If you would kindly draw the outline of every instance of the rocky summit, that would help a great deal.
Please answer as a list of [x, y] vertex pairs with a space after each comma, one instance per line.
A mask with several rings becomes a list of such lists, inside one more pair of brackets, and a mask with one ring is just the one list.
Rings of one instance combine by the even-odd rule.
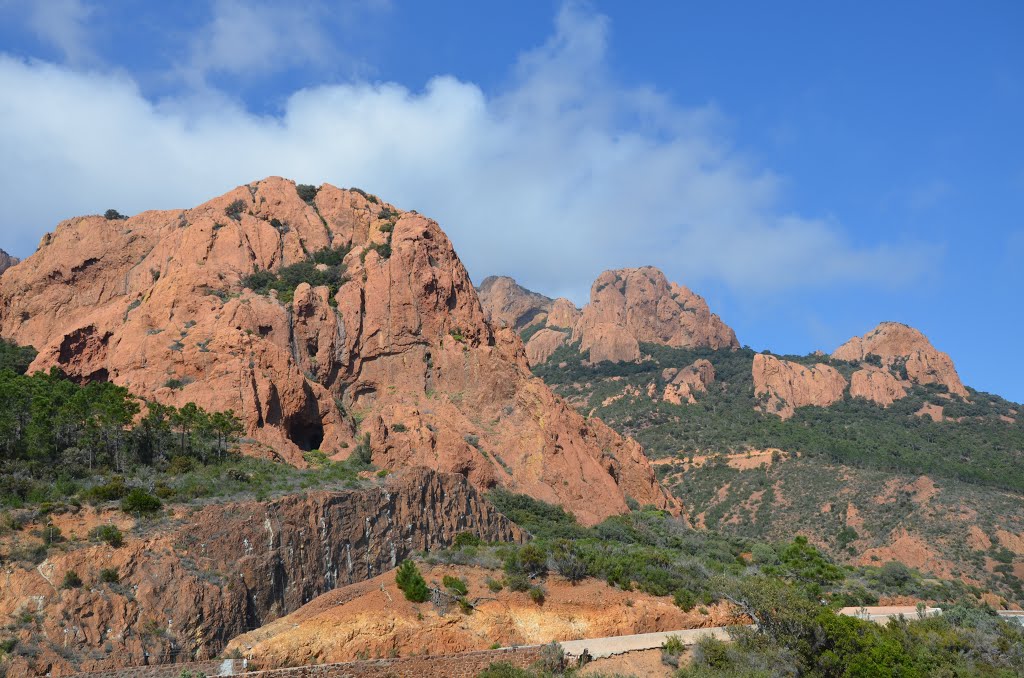
[[0, 274], [17, 264], [20, 260], [12, 256], [0, 248]]
[[509, 277], [488, 277], [481, 286], [481, 300], [488, 315], [503, 324], [524, 333], [529, 364], [535, 365], [545, 362], [559, 346], [570, 343], [579, 344], [580, 351], [587, 352], [592, 362], [634, 362], [640, 359], [642, 342], [674, 347], [734, 348], [739, 346], [735, 333], [715, 314], [711, 312], [705, 300], [685, 287], [669, 282], [663, 272], [652, 266], [634, 269], [622, 269], [604, 272], [593, 283], [588, 304], [580, 311], [567, 298], [552, 299], [523, 288]]
[[675, 505], [659, 486], [640, 446], [597, 421], [583, 418], [529, 373], [523, 344], [512, 328], [493, 328], [453, 246], [436, 222], [416, 213], [402, 211], [358, 189], [300, 187], [282, 178], [270, 178], [237, 188], [192, 209], [144, 212], [130, 218], [91, 216], [68, 219], [43, 239], [36, 253], [0, 278], [0, 336], [39, 351], [31, 370], [58, 368], [78, 382], [111, 381], [147, 401], [181, 406], [191, 401], [210, 411], [232, 410], [242, 418], [250, 453], [304, 466], [304, 452], [318, 450], [335, 459], [345, 459], [366, 439], [378, 467], [392, 469], [419, 465], [465, 475], [479, 488], [502, 486], [569, 508], [587, 523], [626, 511], [626, 497], [665, 509]]

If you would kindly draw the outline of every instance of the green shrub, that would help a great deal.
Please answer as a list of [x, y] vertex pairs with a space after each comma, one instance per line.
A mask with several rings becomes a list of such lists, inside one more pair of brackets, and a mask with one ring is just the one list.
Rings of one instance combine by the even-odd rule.
[[696, 606], [697, 602], [695, 595], [687, 589], [677, 590], [673, 595], [674, 604], [685, 612], [689, 612]]
[[159, 511], [162, 507], [162, 502], [156, 497], [139, 488], [134, 488], [122, 499], [121, 508], [125, 513], [132, 513], [151, 514]]
[[496, 593], [500, 592], [504, 588], [504, 584], [499, 580], [488, 577], [485, 581], [486, 585], [491, 592]]
[[896, 561], [891, 561], [886, 563], [880, 568], [879, 575], [879, 582], [888, 589], [900, 589], [911, 582], [913, 578], [910, 569], [903, 563]]
[[475, 533], [468, 531], [464, 531], [456, 534], [453, 544], [455, 548], [472, 547], [482, 545], [482, 540]]
[[538, 546], [534, 544], [526, 544], [517, 551], [512, 554], [505, 564], [506, 570], [510, 572], [519, 572], [531, 577], [541, 576], [547, 572], [547, 554]]
[[118, 568], [105, 568], [100, 570], [99, 577], [99, 581], [105, 583], [114, 584], [119, 583], [120, 579]]
[[125, 484], [123, 476], [115, 476], [106, 483], [92, 487], [84, 493], [84, 498], [88, 501], [95, 503], [118, 500], [123, 498], [128, 494], [129, 490]]
[[59, 543], [64, 539], [60, 528], [52, 524], [47, 524], [42, 530], [43, 543], [47, 545], [51, 545]]
[[123, 220], [128, 218], [114, 209], [108, 209], [104, 214], [104, 218], [108, 220]]
[[399, 567], [396, 574], [396, 584], [403, 593], [406, 599], [412, 602], [419, 603], [427, 601], [430, 596], [430, 592], [424, 580], [415, 563], [410, 560], [405, 560]]
[[672, 635], [668, 636], [662, 646], [662, 650], [667, 653], [678, 656], [682, 654], [685, 650], [685, 646], [679, 635]]
[[317, 194], [319, 191], [319, 187], [305, 184], [296, 184], [296, 190], [300, 198], [305, 202], [309, 204], [313, 203]]
[[524, 592], [529, 590], [530, 586], [530, 581], [525, 575], [517, 573], [512, 574], [507, 574], [504, 579], [504, 585], [514, 592]]
[[74, 570], [70, 570], [65, 573], [62, 584], [62, 588], [67, 589], [78, 588], [82, 586], [83, 582], [79, 575]]
[[467, 585], [462, 579], [453, 576], [445, 575], [443, 578], [443, 586], [456, 595], [463, 596], [467, 595], [468, 591]]
[[232, 219], [238, 221], [242, 213], [246, 212], [247, 206], [245, 201], [239, 199], [232, 202], [225, 210], [226, 215]]
[[541, 606], [545, 602], [546, 596], [545, 590], [539, 585], [530, 586], [529, 594], [532, 601]]
[[552, 565], [555, 571], [569, 582], [575, 584], [585, 579], [588, 575], [588, 567], [586, 562], [575, 553], [572, 549], [567, 546], [561, 546], [555, 550], [551, 558]]
[[120, 529], [116, 525], [109, 524], [96, 527], [89, 531], [89, 538], [94, 541], [99, 541], [104, 542], [115, 548], [120, 547], [123, 543], [123, 535]]
[[182, 455], [176, 455], [171, 458], [167, 469], [168, 473], [175, 475], [181, 475], [192, 471], [195, 466], [194, 460], [190, 457]]
[[524, 669], [519, 668], [508, 662], [497, 662], [491, 664], [484, 670], [477, 674], [477, 678], [534, 678], [534, 674]]
[[[349, 245], [336, 248], [326, 248], [312, 254], [310, 260], [298, 262], [281, 268], [276, 272], [264, 270], [257, 271], [241, 279], [241, 285], [259, 294], [269, 295], [272, 289], [277, 291], [279, 300], [283, 303], [292, 303], [295, 290], [301, 283], [306, 283], [313, 287], [328, 287], [328, 299], [332, 302], [340, 287], [348, 280], [345, 274], [344, 258], [350, 250]], [[323, 265], [327, 269], [321, 270], [317, 265]]]

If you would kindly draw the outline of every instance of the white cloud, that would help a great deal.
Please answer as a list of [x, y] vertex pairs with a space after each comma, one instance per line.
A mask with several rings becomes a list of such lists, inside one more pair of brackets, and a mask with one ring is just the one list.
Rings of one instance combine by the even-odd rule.
[[[76, 72], [65, 67], [0, 57], [0, 88], [13, 94], [0, 103], [0, 146], [6, 150], [0, 173], [8, 204], [0, 219], [1, 243], [23, 255], [58, 220], [75, 214], [191, 206], [239, 184], [271, 174], [368, 189], [403, 208], [417, 210], [440, 220], [477, 281], [489, 273], [508, 273], [540, 291], [583, 297], [591, 279], [604, 268], [653, 263], [675, 279], [695, 283], [719, 281], [738, 291], [771, 293], [788, 287], [869, 281], [886, 284], [914, 277], [928, 261], [928, 250], [902, 251], [886, 245], [865, 249], [853, 247], [838, 223], [788, 214], [779, 209], [780, 181], [768, 170], [751, 166], [716, 131], [719, 115], [713, 108], [683, 109], [648, 87], [625, 87], [611, 80], [605, 67], [606, 21], [570, 4], [559, 13], [553, 38], [520, 58], [511, 86], [490, 97], [475, 85], [449, 76], [435, 77], [418, 93], [396, 84], [359, 82], [305, 89], [290, 96], [280, 117], [256, 116], [220, 97], [213, 106], [186, 99], [153, 105], [126, 76]], [[271, 57], [261, 51], [222, 55], [220, 37], [197, 51], [208, 69], [246, 69]]]
[[92, 11], [80, 0], [36, 0], [28, 4], [27, 25], [40, 39], [61, 51], [67, 63], [75, 65], [94, 63], [97, 58], [90, 44], [86, 23]]
[[337, 58], [337, 53], [328, 37], [324, 32], [314, 7], [307, 5], [260, 2], [246, 2], [242, 0], [215, 0], [212, 6], [212, 16], [208, 24], [196, 34], [190, 45], [188, 61], [179, 67], [179, 73], [192, 87], [205, 87], [207, 78], [213, 73], [253, 79], [298, 65], [309, 64], [325, 64]]

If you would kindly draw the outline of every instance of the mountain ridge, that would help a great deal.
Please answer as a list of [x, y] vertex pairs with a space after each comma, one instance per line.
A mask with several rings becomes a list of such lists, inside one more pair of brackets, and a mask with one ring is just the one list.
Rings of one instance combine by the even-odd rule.
[[276, 457], [302, 467], [306, 453], [318, 449], [337, 461], [346, 459], [361, 445], [368, 445], [378, 466], [389, 469], [420, 465], [466, 475], [480, 489], [504, 486], [568, 507], [590, 524], [627, 509], [626, 498], [672, 510], [674, 502], [661, 490], [639, 444], [618, 435], [598, 420], [588, 421], [566, 405], [529, 372], [522, 343], [512, 330], [491, 328], [465, 269], [439, 224], [413, 212], [404, 212], [361, 190], [305, 186], [273, 177], [237, 188], [192, 209], [144, 212], [128, 219], [117, 215], [77, 217], [61, 223], [33, 255], [0, 278], [0, 336], [39, 350], [32, 371], [57, 367], [76, 381], [113, 381], [147, 400], [179, 406], [191, 401], [210, 411], [231, 409], [241, 417], [252, 454]]

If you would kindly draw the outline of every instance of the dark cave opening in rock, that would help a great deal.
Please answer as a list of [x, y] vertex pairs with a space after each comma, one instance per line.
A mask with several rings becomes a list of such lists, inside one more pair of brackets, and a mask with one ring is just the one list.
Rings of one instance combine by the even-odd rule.
[[324, 430], [320, 421], [294, 421], [289, 423], [288, 428], [288, 436], [301, 450], [306, 451], [320, 449], [324, 439]]

